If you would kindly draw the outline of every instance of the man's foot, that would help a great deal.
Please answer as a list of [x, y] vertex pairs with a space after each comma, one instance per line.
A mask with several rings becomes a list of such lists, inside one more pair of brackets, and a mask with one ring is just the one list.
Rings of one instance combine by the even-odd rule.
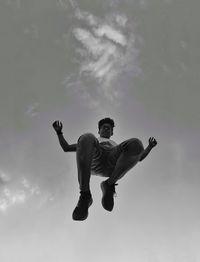
[[81, 221], [86, 219], [88, 216], [88, 209], [91, 205], [93, 201], [91, 194], [89, 191], [85, 192], [82, 192], [81, 190], [79, 200], [77, 205], [73, 212], [72, 216], [73, 220], [77, 220]]
[[108, 211], [112, 211], [114, 206], [114, 194], [116, 193], [115, 190], [115, 185], [118, 185], [116, 184], [108, 184], [107, 180], [101, 183], [101, 189], [103, 194], [102, 199], [102, 206]]

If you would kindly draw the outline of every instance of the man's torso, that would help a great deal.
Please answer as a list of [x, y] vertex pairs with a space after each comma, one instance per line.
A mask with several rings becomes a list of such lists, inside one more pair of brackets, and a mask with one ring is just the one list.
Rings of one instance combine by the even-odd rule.
[[101, 146], [105, 149], [111, 149], [116, 146], [117, 146], [117, 143], [114, 141], [110, 139], [102, 137], [99, 137], [97, 138]]

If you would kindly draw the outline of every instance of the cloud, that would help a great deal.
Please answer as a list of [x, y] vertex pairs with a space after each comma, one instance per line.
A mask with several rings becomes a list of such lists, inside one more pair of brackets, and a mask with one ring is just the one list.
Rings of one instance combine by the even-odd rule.
[[96, 29], [94, 29], [94, 33], [99, 37], [101, 37], [105, 36], [109, 39], [122, 46], [126, 46], [127, 45], [127, 41], [126, 38], [120, 31], [116, 30], [110, 26], [108, 25], [103, 25], [101, 26]]
[[68, 7], [67, 3], [63, 0], [57, 0], [57, 5], [59, 6], [63, 9], [68, 9]]
[[[133, 31], [133, 26], [128, 25], [128, 19], [124, 14], [116, 13], [112, 13], [106, 16], [105, 19], [101, 19], [88, 12], [82, 11], [74, 0], [70, 2], [74, 10], [75, 16], [82, 24], [78, 26], [74, 26], [72, 33], [79, 45], [74, 45], [77, 57], [79, 69], [79, 79], [82, 85], [84, 85], [84, 81], [96, 80], [96, 84], [95, 88], [97, 94], [101, 93], [107, 100], [115, 101], [119, 99], [122, 92], [118, 90], [119, 86], [116, 82], [124, 72], [131, 72], [132, 77], [133, 76], [140, 74], [141, 70], [137, 62], [139, 51], [135, 46], [135, 35]], [[83, 95], [92, 98], [91, 94]], [[68, 89], [71, 84], [66, 82]], [[97, 105], [99, 104], [95, 100], [93, 104]], [[87, 89], [85, 92], [89, 92]]]
[[115, 15], [115, 19], [117, 24], [123, 27], [125, 27], [127, 23], [128, 20], [126, 16], [124, 15]]
[[97, 18], [93, 15], [85, 11], [79, 11], [81, 10], [77, 7], [76, 6], [75, 13], [75, 17], [79, 19], [79, 20], [83, 20], [89, 24], [91, 26], [97, 26], [99, 22]]
[[39, 106], [39, 104], [38, 103], [34, 103], [30, 105], [29, 105], [25, 113], [29, 116], [32, 117], [36, 117], [34, 116], [38, 115], [38, 111], [37, 110]]
[[2, 191], [0, 201], [0, 211], [4, 212], [11, 206], [17, 204], [24, 203], [26, 198], [26, 195], [24, 191], [19, 191], [14, 193], [10, 191], [6, 186]]
[[0, 172], [0, 184], [4, 184], [9, 182], [11, 179], [5, 172], [1, 171]]
[[45, 194], [47, 193], [41, 195], [41, 191], [38, 185], [33, 184], [24, 177], [17, 181], [12, 181], [10, 177], [4, 173], [3, 173], [2, 177], [3, 175], [4, 181], [6, 177], [6, 182], [2, 187], [1, 185], [0, 198], [0, 212], [6, 213], [5, 212], [12, 207], [23, 204], [32, 198], [38, 196], [40, 196], [38, 206], [39, 207], [43, 204], [47, 202], [47, 200], [51, 200], [53, 198], [49, 194]]
[[[94, 34], [89, 31], [85, 29], [79, 28], [74, 29], [74, 34], [77, 40], [79, 40], [87, 51], [87, 56], [83, 62], [80, 69], [81, 73], [85, 72], [90, 73], [91, 76], [95, 78], [98, 82], [103, 84], [108, 87], [111, 83], [112, 79], [117, 75], [117, 63], [119, 63], [121, 59], [121, 55], [119, 50], [116, 44], [123, 46], [127, 45], [126, 44], [126, 39], [120, 32], [115, 30], [109, 26], [103, 25], [93, 29]], [[104, 39], [105, 36], [108, 39]]]
[[77, 40], [79, 40], [87, 50], [88, 52], [96, 57], [103, 54], [103, 53], [105, 49], [105, 46], [102, 42], [101, 44], [101, 39], [98, 38], [94, 36], [93, 35], [92, 33], [85, 29], [79, 28], [75, 28], [73, 32]]

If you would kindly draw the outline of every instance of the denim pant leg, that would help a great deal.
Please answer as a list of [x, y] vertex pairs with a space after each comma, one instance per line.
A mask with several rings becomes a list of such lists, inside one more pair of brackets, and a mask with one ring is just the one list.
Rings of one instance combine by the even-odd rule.
[[110, 170], [113, 170], [115, 167], [116, 163], [118, 159], [122, 153], [126, 153], [132, 155], [139, 155], [144, 149], [142, 142], [138, 139], [136, 138], [133, 138], [126, 140], [121, 143], [113, 148], [109, 153], [107, 159], [108, 166]]

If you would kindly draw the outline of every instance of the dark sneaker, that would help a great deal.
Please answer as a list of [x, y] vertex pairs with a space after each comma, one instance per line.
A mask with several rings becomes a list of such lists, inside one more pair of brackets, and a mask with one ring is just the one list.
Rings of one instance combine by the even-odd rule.
[[82, 192], [81, 190], [79, 200], [77, 205], [73, 212], [72, 216], [73, 220], [81, 220], [79, 221], [85, 220], [88, 216], [88, 209], [91, 205], [93, 201], [92, 197], [90, 192]]
[[102, 206], [108, 211], [112, 211], [114, 206], [114, 195], [116, 194], [115, 189], [115, 185], [119, 185], [117, 184], [115, 184], [109, 185], [107, 181], [103, 181], [101, 184], [101, 189], [103, 194], [102, 201]]

